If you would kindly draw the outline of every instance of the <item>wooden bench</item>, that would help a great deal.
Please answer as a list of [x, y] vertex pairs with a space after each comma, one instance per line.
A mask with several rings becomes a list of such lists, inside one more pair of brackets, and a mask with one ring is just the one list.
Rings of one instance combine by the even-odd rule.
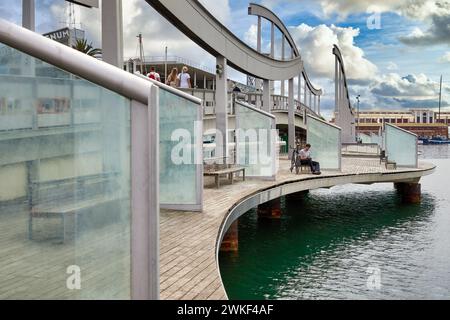
[[232, 165], [228, 163], [229, 158], [213, 158], [205, 160], [204, 165], [204, 176], [211, 176], [215, 177], [215, 184], [217, 189], [221, 188], [220, 187], [220, 176], [227, 176], [232, 185], [234, 181], [235, 174], [242, 173], [243, 182], [246, 179], [245, 174], [245, 168]]
[[386, 151], [384, 150], [383, 149], [380, 153], [380, 166], [384, 161], [386, 169], [389, 169], [390, 166], [393, 170], [397, 170], [397, 166], [396, 162], [392, 161], [389, 161], [388, 155], [387, 157], [386, 155]]
[[119, 187], [117, 183], [117, 174], [108, 173], [82, 176], [71, 178], [41, 182], [37, 181], [31, 182], [29, 186], [29, 203], [30, 211], [28, 229], [29, 240], [33, 240], [33, 220], [37, 218], [61, 218], [61, 238], [64, 244], [66, 240], [67, 234], [66, 221], [68, 216], [72, 216], [74, 220], [74, 232], [76, 236], [78, 222], [77, 218], [79, 213], [87, 212], [91, 209], [98, 208], [114, 202], [120, 201], [118, 194]]

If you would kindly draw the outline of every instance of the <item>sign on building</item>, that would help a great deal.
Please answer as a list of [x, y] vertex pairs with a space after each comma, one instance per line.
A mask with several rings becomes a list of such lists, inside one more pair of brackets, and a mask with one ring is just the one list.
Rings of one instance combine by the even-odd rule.
[[60, 29], [43, 35], [46, 37], [53, 40], [70, 47], [76, 44], [77, 39], [84, 39], [86, 33], [82, 30], [76, 29], [70, 29], [66, 27], [67, 28]]

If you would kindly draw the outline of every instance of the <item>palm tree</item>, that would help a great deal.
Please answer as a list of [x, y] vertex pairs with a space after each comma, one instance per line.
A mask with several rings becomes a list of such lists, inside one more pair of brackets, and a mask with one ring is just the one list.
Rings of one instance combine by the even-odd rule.
[[72, 48], [88, 55], [92, 57], [99, 58], [102, 54], [102, 50], [98, 48], [93, 48], [92, 43], [92, 42], [88, 44], [87, 39], [77, 39], [76, 43], [72, 47]]

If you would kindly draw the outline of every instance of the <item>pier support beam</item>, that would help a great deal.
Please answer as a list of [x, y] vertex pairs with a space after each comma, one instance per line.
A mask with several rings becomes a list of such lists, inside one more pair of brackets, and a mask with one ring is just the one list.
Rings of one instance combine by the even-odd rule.
[[281, 199], [279, 198], [260, 205], [259, 205], [257, 210], [258, 212], [258, 217], [262, 219], [280, 219], [282, 214], [281, 207]]
[[397, 190], [402, 197], [402, 201], [405, 203], [410, 204], [419, 204], [421, 201], [421, 184], [419, 183], [395, 183], [394, 185]]
[[239, 245], [238, 236], [238, 220], [236, 220], [230, 227], [225, 235], [225, 236], [221, 244], [220, 252], [237, 252], [238, 250]]

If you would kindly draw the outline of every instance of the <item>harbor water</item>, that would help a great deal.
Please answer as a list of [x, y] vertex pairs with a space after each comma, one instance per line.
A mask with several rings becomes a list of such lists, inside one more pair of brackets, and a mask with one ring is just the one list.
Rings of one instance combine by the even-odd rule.
[[450, 145], [436, 146], [420, 146], [422, 160], [433, 163], [438, 166], [435, 173], [422, 179], [422, 202], [418, 205], [404, 205], [392, 184], [364, 185], [348, 185], [311, 191], [303, 200], [294, 202], [282, 200], [282, 219], [270, 221], [257, 219], [256, 210], [252, 210], [239, 219], [239, 253], [221, 253], [219, 262], [224, 285], [230, 299], [430, 299], [450, 299]]

